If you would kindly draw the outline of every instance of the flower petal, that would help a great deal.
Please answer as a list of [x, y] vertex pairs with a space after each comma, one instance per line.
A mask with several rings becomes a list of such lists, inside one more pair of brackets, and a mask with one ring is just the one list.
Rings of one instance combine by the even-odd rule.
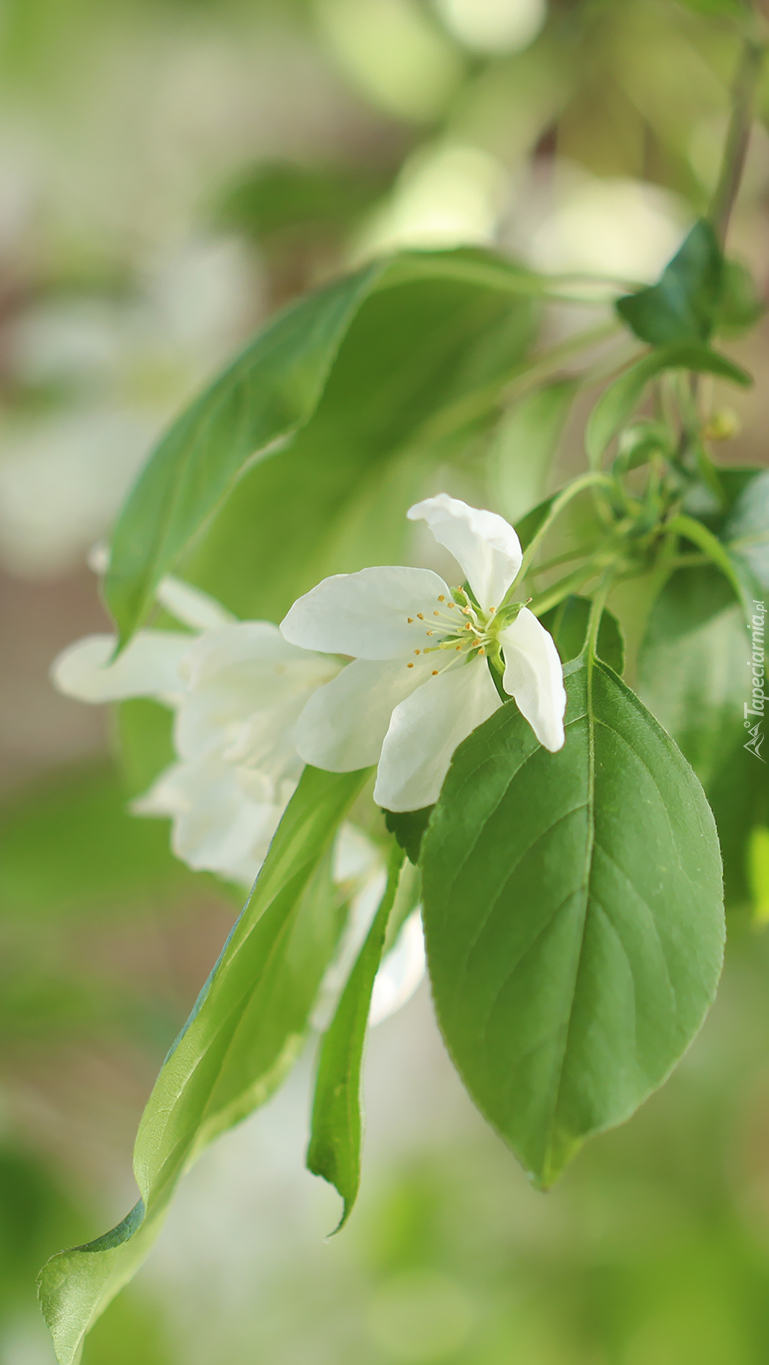
[[391, 951], [384, 957], [374, 982], [368, 1021], [370, 1027], [376, 1026], [404, 1006], [413, 995], [425, 977], [426, 963], [425, 951], [420, 912], [418, 908], [406, 920]]
[[532, 727], [540, 743], [553, 752], [561, 748], [565, 739], [563, 721], [566, 703], [562, 666], [553, 638], [528, 608], [523, 608], [514, 622], [500, 633], [499, 640], [504, 652], [506, 666], [503, 681], [504, 690], [514, 698], [521, 712]]
[[450, 590], [438, 575], [427, 569], [403, 567], [378, 567], [328, 578], [294, 603], [281, 625], [284, 638], [307, 649], [344, 654], [368, 660], [385, 660], [407, 656], [416, 645], [421, 645], [423, 627], [417, 613], [431, 614], [440, 607], [438, 598], [448, 598]]
[[499, 606], [519, 571], [523, 559], [518, 535], [505, 519], [490, 511], [472, 508], [462, 501], [443, 493], [414, 505], [407, 513], [409, 519], [426, 521], [436, 540], [456, 558], [481, 607], [485, 609]]
[[175, 856], [195, 870], [208, 870], [242, 885], [250, 886], [256, 877], [282, 813], [283, 804], [274, 800], [271, 783], [264, 779], [259, 792], [254, 790], [253, 774], [248, 774], [250, 791], [246, 792], [237, 769], [212, 755], [194, 762], [174, 764], [162, 773], [147, 793], [132, 803], [132, 814], [171, 817], [173, 824], [171, 845]]
[[467, 735], [490, 716], [502, 704], [484, 659], [462, 663], [427, 681], [395, 709], [382, 749], [373, 798], [387, 809], [395, 811], [416, 810], [434, 803], [437, 799], [454, 751]]
[[326, 656], [299, 649], [285, 641], [275, 624], [267, 622], [240, 622], [204, 634], [192, 646], [185, 661], [189, 692], [176, 717], [175, 742], [179, 755], [191, 759], [206, 751], [223, 750], [230, 761], [266, 768], [277, 782], [293, 750], [293, 731], [308, 696], [335, 675], [341, 665]]
[[109, 635], [93, 635], [74, 643], [59, 654], [51, 665], [51, 677], [57, 689], [67, 695], [86, 702], [99, 703], [137, 697], [157, 697], [175, 702], [184, 694], [186, 684], [180, 666], [194, 640], [184, 633], [147, 630], [139, 632], [113, 663], [109, 662], [116, 646], [116, 637]]
[[404, 660], [386, 661], [356, 660], [343, 669], [339, 676], [310, 696], [296, 727], [296, 746], [305, 762], [332, 771], [352, 771], [377, 763], [394, 709], [429, 676], [431, 664], [423, 659], [415, 660], [411, 669]]

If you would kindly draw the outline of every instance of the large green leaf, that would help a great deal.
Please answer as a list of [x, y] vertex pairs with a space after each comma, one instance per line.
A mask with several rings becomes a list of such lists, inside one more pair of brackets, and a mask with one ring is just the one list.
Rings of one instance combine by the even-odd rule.
[[333, 774], [307, 768], [285, 814], [254, 889], [190, 1017], [161, 1070], [140, 1125], [134, 1156], [134, 1170], [141, 1197], [124, 1222], [96, 1241], [53, 1256], [40, 1274], [41, 1302], [61, 1365], [77, 1365], [86, 1333], [122, 1286], [133, 1276], [154, 1241], [178, 1178], [216, 1134], [240, 1120], [268, 1098], [297, 1055], [321, 978], [335, 946], [339, 928], [339, 909], [332, 890], [327, 855], [333, 835], [366, 777], [366, 772]]
[[[570, 594], [549, 611], [543, 614], [540, 620], [553, 637], [562, 660], [567, 663], [580, 655], [585, 645], [588, 631], [591, 603], [590, 599]], [[624, 641], [619, 623], [611, 612], [603, 610], [596, 641], [596, 654], [619, 675], [623, 674], [625, 659]]]
[[341, 996], [333, 1019], [321, 1045], [312, 1116], [312, 1128], [307, 1160], [309, 1170], [335, 1186], [344, 1203], [342, 1216], [336, 1230], [340, 1230], [349, 1217], [359, 1190], [362, 1128], [360, 1096], [363, 1056], [372, 992], [385, 945], [389, 920], [394, 906], [405, 853], [396, 845], [391, 860], [387, 882], [381, 902]]
[[740, 491], [732, 507], [722, 532], [722, 537], [732, 560], [738, 567], [749, 572], [762, 590], [769, 590], [769, 470], [763, 470], [755, 475]]
[[[336, 514], [368, 490], [377, 505], [379, 465], [430, 415], [476, 389], [482, 390], [481, 411], [492, 412], [497, 390], [486, 391], [489, 381], [508, 374], [530, 336], [531, 296], [541, 290], [537, 277], [487, 252], [409, 253], [374, 264], [295, 303], [273, 320], [225, 373], [173, 425], [152, 456], [127, 501], [116, 527], [105, 592], [124, 639], [134, 630], [150, 606], [155, 585], [221, 507], [251, 465], [260, 466], [244, 499], [243, 535], [256, 547], [247, 566], [234, 566], [256, 574], [249, 603], [271, 589], [296, 556], [302, 566], [326, 539], [334, 541]], [[233, 563], [232, 528], [224, 521], [218, 528]], [[215, 563], [220, 542], [215, 533], [204, 563]], [[293, 440], [315, 414], [317, 420], [305, 439]], [[298, 572], [301, 590], [312, 585]], [[218, 590], [215, 571], [209, 585]]]
[[761, 815], [761, 803], [769, 794], [766, 766], [745, 749], [744, 708], [751, 696], [750, 641], [740, 609], [728, 582], [714, 567], [701, 566], [678, 569], [665, 585], [651, 613], [639, 655], [639, 691], [646, 704], [678, 744], [701, 780], [715, 815], [722, 851], [727, 906], [742, 906], [750, 901], [748, 858], [751, 832]]
[[721, 968], [724, 932], [720, 861], [714, 821], [697, 778], [673, 742], [630, 690], [608, 668], [582, 658], [567, 676], [566, 745], [554, 755], [541, 748], [514, 704], [504, 706], [458, 749], [424, 840], [423, 897], [428, 957], [438, 1018], [449, 1050], [475, 1102], [541, 1186], [549, 1186], [588, 1136], [624, 1121], [669, 1072], [696, 1034], [714, 995]]
[[[363, 303], [341, 346], [315, 415], [280, 456], [257, 463], [222, 510], [184, 572], [228, 604], [238, 615], [280, 618], [296, 598], [329, 574], [358, 570], [372, 563], [403, 563], [410, 534], [404, 511], [427, 491], [435, 491], [431, 472], [466, 447], [468, 434], [492, 420], [501, 387], [512, 372], [524, 365], [535, 316], [531, 300], [472, 281], [417, 277], [377, 292]], [[462, 397], [474, 399], [465, 411]]]
[[579, 387], [578, 382], [571, 379], [559, 379], [525, 396], [506, 413], [496, 430], [489, 454], [491, 480], [496, 496], [499, 511], [512, 523], [532, 508], [543, 498], [552, 466], [570, 409]]
[[617, 312], [640, 339], [656, 346], [693, 342], [706, 342], [712, 333], [721, 299], [723, 279], [723, 255], [715, 232], [708, 220], [700, 219], [691, 229], [678, 252], [668, 264], [656, 284], [620, 298], [616, 303]]

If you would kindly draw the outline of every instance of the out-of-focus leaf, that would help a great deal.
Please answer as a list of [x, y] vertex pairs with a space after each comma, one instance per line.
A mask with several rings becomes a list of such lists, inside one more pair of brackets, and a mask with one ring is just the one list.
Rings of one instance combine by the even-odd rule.
[[343, 1200], [343, 1213], [336, 1232], [344, 1226], [354, 1206], [360, 1182], [362, 1123], [360, 1097], [363, 1054], [373, 987], [384, 949], [389, 919], [394, 905], [404, 858], [402, 850], [398, 847], [391, 859], [386, 888], [368, 934], [340, 998], [334, 1017], [321, 1045], [313, 1106], [311, 1137], [307, 1155], [307, 1169], [334, 1185]]
[[113, 910], [152, 901], [158, 894], [177, 895], [193, 887], [195, 878], [171, 855], [166, 825], [133, 817], [127, 812], [127, 795], [113, 770], [100, 766], [93, 769], [63, 771], [45, 785], [33, 787], [0, 812], [0, 896], [6, 917], [15, 914], [49, 917], [74, 911], [87, 913], [99, 908]]
[[[560, 603], [542, 616], [540, 621], [552, 635], [563, 661], [568, 662], [578, 657], [584, 647], [587, 635], [591, 603], [590, 599], [573, 595], [569, 595]], [[621, 676], [624, 669], [625, 653], [624, 641], [619, 623], [611, 612], [603, 610], [596, 643], [597, 656]]]
[[763, 590], [769, 590], [769, 470], [764, 470], [751, 479], [741, 490], [734, 503], [722, 531], [722, 538], [733, 562], [750, 573]]
[[714, 568], [699, 566], [677, 570], [663, 589], [651, 613], [639, 655], [639, 691], [645, 703], [678, 744], [701, 780], [715, 815], [722, 851], [727, 906], [736, 907], [749, 903], [748, 854], [749, 837], [769, 793], [767, 768], [743, 747], [747, 737], [744, 709], [751, 696], [750, 641], [739, 605], [727, 580]]
[[280, 242], [294, 242], [305, 239], [308, 233], [324, 236], [348, 228], [370, 204], [384, 192], [388, 181], [379, 173], [360, 168], [306, 166], [286, 161], [260, 163], [242, 175], [223, 197], [218, 214], [224, 224], [252, 237], [268, 249]]
[[605, 390], [591, 414], [586, 434], [586, 445], [591, 464], [597, 466], [612, 439], [631, 416], [639, 403], [646, 385], [659, 374], [666, 370], [681, 369], [713, 374], [744, 387], [752, 383], [751, 377], [742, 369], [727, 358], [703, 345], [685, 343], [661, 348], [646, 356], [625, 372]]
[[658, 283], [621, 298], [616, 303], [617, 312], [639, 339], [655, 346], [668, 346], [683, 343], [706, 343], [712, 333], [721, 300], [723, 275], [723, 255], [713, 227], [706, 219], [700, 219], [692, 228], [678, 252], [665, 268]]
[[665, 1079], [698, 1030], [714, 995], [721, 968], [724, 933], [720, 859], [714, 821], [698, 781], [674, 743], [630, 690], [599, 662], [584, 660], [567, 675], [566, 745], [554, 755], [541, 748], [515, 706], [504, 706], [459, 746], [426, 835], [422, 856], [424, 912], [428, 959], [439, 1023], [455, 1064], [476, 1103], [540, 1186], [549, 1186], [589, 1135], [620, 1123]]
[[500, 510], [512, 523], [541, 500], [569, 411], [579, 387], [575, 380], [559, 380], [527, 395], [504, 416], [497, 429], [489, 452], [490, 476]]
[[546, 521], [549, 515], [557, 494], [552, 494], [534, 507], [514, 525], [522, 547], [524, 551], [537, 534]]
[[[282, 572], [299, 559], [296, 575], [305, 591], [304, 564], [333, 533], [328, 521], [368, 479], [374, 482], [382, 459], [443, 404], [510, 372], [512, 357], [520, 357], [530, 334], [530, 296], [537, 277], [487, 252], [414, 253], [375, 263], [301, 300], [277, 316], [220, 378], [178, 419], [159, 444], [129, 496], [116, 526], [104, 591], [124, 641], [149, 610], [155, 585], [224, 503], [249, 466], [260, 461], [266, 482], [258, 482], [250, 538], [262, 547], [255, 587], [280, 583]], [[314, 430], [296, 444], [293, 439], [315, 414]]]
[[335, 832], [368, 773], [331, 774], [307, 768], [284, 816], [254, 889], [159, 1076], [141, 1122], [134, 1154], [134, 1170], [141, 1198], [123, 1223], [96, 1241], [52, 1257], [40, 1274], [41, 1302], [61, 1365], [77, 1365], [88, 1330], [118, 1291], [130, 1280], [152, 1245], [178, 1179], [208, 1142], [264, 1102], [283, 1078], [298, 1052], [322, 975], [334, 949], [339, 929], [339, 914], [331, 882], [327, 853]]

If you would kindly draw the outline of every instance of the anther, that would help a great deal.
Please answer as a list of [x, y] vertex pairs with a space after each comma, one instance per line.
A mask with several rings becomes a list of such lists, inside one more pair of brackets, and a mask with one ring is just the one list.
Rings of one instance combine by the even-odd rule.
[[414, 618], [407, 618], [407, 623], [411, 624], [412, 623]]
[[461, 644], [459, 644], [455, 646], [456, 651], [461, 651], [462, 647]]
[[437, 676], [438, 674], [438, 670], [432, 670], [432, 676]]
[[417, 618], [421, 620], [424, 620], [424, 617], [422, 613], [417, 613]]
[[415, 649], [414, 652], [415, 655], [420, 655], [421, 651], [419, 649]]
[[489, 610], [490, 614], [494, 614], [496, 611], [496, 607], [493, 606], [489, 608]]
[[479, 655], [485, 655], [486, 651], [485, 652], [485, 648], [481, 647], [479, 650]]
[[429, 630], [426, 632], [427, 636], [432, 636], [434, 635], [434, 631], [433, 630]]
[[438, 599], [439, 602], [443, 602], [445, 600], [445, 596], [444, 595], [440, 595], [439, 594]]
[[413, 668], [414, 666], [413, 662], [409, 662], [407, 665], [408, 668]]

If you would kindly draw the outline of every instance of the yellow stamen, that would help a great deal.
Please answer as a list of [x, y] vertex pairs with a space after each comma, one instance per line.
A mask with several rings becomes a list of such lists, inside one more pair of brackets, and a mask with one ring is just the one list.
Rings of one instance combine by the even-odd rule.
[[411, 624], [412, 623], [414, 618], [407, 618], [407, 623]]
[[438, 670], [432, 670], [432, 676], [437, 676], [438, 674]]
[[439, 595], [438, 598], [439, 602], [443, 602], [445, 600], [445, 596], [443, 595]]
[[422, 613], [417, 613], [417, 618], [421, 620], [424, 620], [424, 617]]
[[408, 668], [413, 668], [414, 666], [413, 662], [409, 662], [407, 665]]

